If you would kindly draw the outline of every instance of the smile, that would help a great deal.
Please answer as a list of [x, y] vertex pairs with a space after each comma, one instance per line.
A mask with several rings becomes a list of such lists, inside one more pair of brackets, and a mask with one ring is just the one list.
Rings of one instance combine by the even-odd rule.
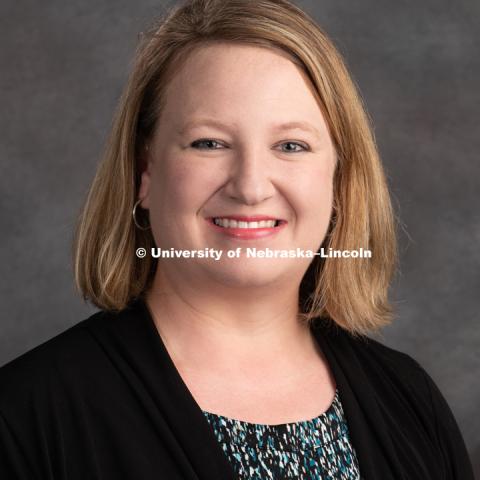
[[233, 216], [211, 217], [208, 220], [209, 224], [213, 226], [215, 230], [225, 235], [238, 239], [256, 239], [276, 234], [288, 223], [284, 220], [266, 216], [245, 217], [231, 215]]
[[213, 220], [216, 225], [226, 228], [263, 228], [267, 227], [270, 228], [274, 227], [278, 225], [280, 221], [278, 220], [265, 220], [248, 222], [246, 221], [240, 221], [232, 219], [224, 218], [214, 218]]

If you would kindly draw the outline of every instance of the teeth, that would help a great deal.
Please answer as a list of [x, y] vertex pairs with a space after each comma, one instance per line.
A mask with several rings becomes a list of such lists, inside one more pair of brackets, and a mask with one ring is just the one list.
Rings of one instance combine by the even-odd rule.
[[233, 219], [218, 218], [214, 218], [214, 223], [219, 226], [226, 228], [272, 228], [277, 224], [277, 220], [266, 220], [250, 222], [231, 220]]

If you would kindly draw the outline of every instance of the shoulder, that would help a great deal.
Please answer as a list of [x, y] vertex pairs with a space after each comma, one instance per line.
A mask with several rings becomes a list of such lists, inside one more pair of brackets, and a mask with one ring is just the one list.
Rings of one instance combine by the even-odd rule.
[[364, 362], [368, 366], [377, 366], [389, 371], [395, 372], [397, 375], [402, 376], [406, 379], [424, 381], [425, 370], [417, 360], [408, 353], [387, 345], [383, 341], [367, 336], [356, 338], [348, 335], [348, 341], [356, 353]]
[[435, 458], [443, 461], [444, 471], [448, 472], [448, 478], [468, 479], [473, 478], [471, 465], [463, 437], [449, 404], [431, 376], [419, 362], [409, 354], [388, 346], [381, 341], [367, 336], [354, 336], [337, 326], [327, 322], [318, 331], [319, 338], [326, 337], [324, 342], [336, 371], [344, 375], [355, 396], [355, 401], [361, 402], [365, 410], [372, 411], [372, 401], [378, 406], [379, 416], [387, 426], [387, 431], [396, 432], [404, 438], [428, 438], [431, 445], [435, 446]]
[[400, 418], [404, 428], [407, 421], [408, 416], [412, 416], [418, 420], [428, 434], [433, 443], [437, 446], [438, 458], [443, 460], [444, 471], [448, 472], [449, 478], [473, 479], [472, 467], [464, 440], [454, 414], [448, 402], [432, 377], [422, 365], [413, 357], [403, 352], [387, 346], [379, 341], [369, 338], [362, 340], [349, 338], [351, 343], [373, 383], [377, 381], [383, 385], [377, 389], [377, 397], [389, 405], [397, 404], [389, 413]]
[[121, 379], [125, 368], [148, 369], [153, 360], [149, 352], [155, 351], [157, 337], [153, 335], [145, 318], [145, 313], [139, 308], [140, 302], [133, 302], [121, 311], [100, 310], [0, 367], [0, 413], [18, 417], [33, 406], [43, 412], [61, 404], [76, 405], [84, 401], [89, 403], [101, 401], [102, 396], [110, 398], [114, 390], [124, 388]]
[[[94, 338], [90, 333], [88, 326], [103, 319], [107, 312], [99, 311], [89, 317], [66, 329], [55, 336], [22, 354], [0, 367], [0, 412], [14, 407], [27, 398], [32, 400], [38, 397], [48, 395], [48, 391], [58, 387], [59, 382], [72, 382], [78, 380], [78, 376], [87, 374], [95, 369], [95, 362], [98, 357], [99, 347]], [[57, 383], [57, 387], [52, 386]]]
[[428, 375], [423, 366], [411, 355], [398, 349], [386, 345], [383, 340], [376, 339], [370, 336], [362, 335], [355, 336], [343, 329], [330, 323], [326, 328], [315, 329], [319, 335], [325, 335], [328, 344], [337, 359], [345, 369], [355, 371], [361, 370], [366, 375], [374, 380], [398, 383], [413, 390], [418, 394], [429, 395], [428, 380]]
[[435, 424], [436, 416], [445, 412], [446, 403], [443, 397], [431, 376], [416, 358], [405, 352], [387, 345], [381, 340], [366, 336], [355, 336], [331, 323], [327, 323], [327, 328], [316, 329], [320, 338], [324, 336], [323, 343], [329, 353], [329, 359], [337, 373], [345, 376], [352, 387], [361, 392], [367, 383], [378, 400], [393, 410], [402, 411], [405, 407], [431, 425]]

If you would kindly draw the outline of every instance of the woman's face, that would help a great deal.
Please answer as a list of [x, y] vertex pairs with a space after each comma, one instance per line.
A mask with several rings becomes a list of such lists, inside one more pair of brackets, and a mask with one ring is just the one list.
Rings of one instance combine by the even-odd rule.
[[[247, 286], [281, 285], [287, 281], [299, 284], [312, 258], [246, 258], [246, 248], [281, 250], [318, 250], [326, 234], [331, 214], [335, 151], [320, 109], [301, 70], [282, 54], [262, 47], [224, 43], [199, 46], [175, 75], [166, 92], [166, 102], [149, 145], [148, 166], [143, 173], [139, 197], [143, 199], [141, 206], [149, 210], [150, 221], [156, 245], [162, 249], [193, 250], [215, 249], [224, 252], [219, 260], [206, 258], [179, 260], [161, 259], [161, 272], [207, 285], [212, 281], [236, 287]], [[248, 229], [233, 228], [234, 224], [215, 225], [213, 218], [250, 217], [262, 216], [283, 221], [279, 227], [258, 229], [263, 225], [247, 224]], [[243, 249], [240, 259], [227, 259], [227, 251], [239, 248]]]

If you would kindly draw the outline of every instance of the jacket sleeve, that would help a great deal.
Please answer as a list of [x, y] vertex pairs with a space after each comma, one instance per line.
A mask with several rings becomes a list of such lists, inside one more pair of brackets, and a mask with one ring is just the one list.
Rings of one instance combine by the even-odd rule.
[[465, 443], [457, 423], [451, 410], [446, 400], [429, 374], [421, 367], [430, 393], [433, 412], [435, 419], [438, 444], [443, 456], [445, 468], [448, 473], [447, 480], [474, 480], [473, 468], [469, 457]]

